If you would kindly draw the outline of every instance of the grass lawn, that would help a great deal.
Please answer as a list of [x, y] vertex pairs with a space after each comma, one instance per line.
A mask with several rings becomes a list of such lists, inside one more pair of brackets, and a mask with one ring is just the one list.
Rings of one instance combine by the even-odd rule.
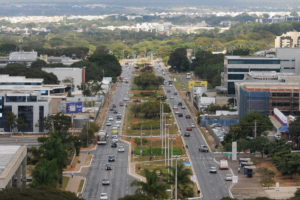
[[80, 182], [78, 189], [78, 192], [81, 192], [83, 187], [84, 181], [84, 180], [83, 178]]
[[65, 190], [67, 186], [70, 179], [70, 177], [64, 176], [63, 175], [63, 179], [62, 188], [60, 189]]

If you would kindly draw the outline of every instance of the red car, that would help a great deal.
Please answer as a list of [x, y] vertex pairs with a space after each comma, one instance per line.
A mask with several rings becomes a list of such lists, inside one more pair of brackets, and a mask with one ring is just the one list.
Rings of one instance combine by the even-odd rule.
[[187, 126], [186, 131], [192, 131], [192, 127], [188, 127]]
[[190, 119], [191, 117], [189, 114], [185, 116], [186, 119]]
[[121, 101], [119, 105], [121, 106], [124, 106], [124, 103], [122, 102]]
[[136, 99], [132, 102], [139, 103], [142, 101], [140, 99]]

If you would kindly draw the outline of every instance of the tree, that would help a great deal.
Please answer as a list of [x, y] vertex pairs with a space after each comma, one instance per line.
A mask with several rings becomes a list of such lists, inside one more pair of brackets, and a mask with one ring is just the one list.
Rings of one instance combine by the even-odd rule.
[[134, 180], [132, 183], [133, 186], [137, 186], [138, 188], [136, 191], [137, 194], [142, 194], [149, 197], [151, 199], [164, 199], [168, 196], [166, 191], [167, 187], [167, 185], [163, 183], [161, 183], [155, 171], [150, 171], [146, 169], [144, 171], [146, 179], [146, 182]]
[[185, 48], [178, 48], [173, 52], [171, 53], [168, 62], [168, 64], [171, 65], [171, 69], [178, 72], [182, 72], [189, 71], [190, 69], [190, 63], [187, 57], [187, 52]]
[[22, 117], [18, 117], [17, 121], [16, 122], [16, 126], [19, 132], [23, 131], [26, 127], [27, 125]]
[[71, 127], [71, 117], [67, 116], [62, 113], [58, 113], [54, 115], [49, 115], [49, 116], [44, 118], [43, 123], [44, 123], [44, 127], [48, 130], [53, 130], [65, 132]]
[[21, 188], [11, 188], [5, 189], [0, 191], [0, 200], [54, 200], [52, 199], [59, 200], [84, 200], [75, 196], [77, 195], [71, 192], [63, 191], [60, 189], [56, 189], [55, 187], [51, 187], [41, 186], [41, 187]]
[[300, 124], [300, 117], [297, 117], [296, 120], [291, 123], [290, 122], [289, 129], [289, 134], [292, 138], [292, 140], [296, 143], [297, 147], [298, 150], [300, 147], [300, 130], [299, 132]]
[[95, 137], [95, 133], [99, 131], [99, 127], [96, 123], [92, 122], [86, 122], [86, 123], [83, 127], [79, 136], [82, 144], [85, 146], [87, 146], [87, 144], [91, 143], [91, 142]]
[[[193, 189], [193, 183], [190, 178], [193, 174], [191, 170], [192, 169], [186, 168], [182, 163], [177, 166], [177, 179], [178, 195], [179, 199], [185, 199], [189, 197], [193, 197], [194, 194]], [[176, 171], [176, 167], [173, 167], [169, 169], [171, 169], [171, 173], [169, 175], [169, 184], [175, 185]]]
[[55, 159], [51, 160], [49, 160], [42, 158], [38, 163], [32, 173], [33, 181], [33, 186], [43, 186], [41, 185], [55, 187], [58, 179], [58, 171], [57, 162]]
[[38, 59], [38, 60], [35, 61], [31, 63], [31, 68], [40, 68], [48, 66], [47, 65], [47, 63], [43, 60]]
[[140, 75], [135, 77], [134, 78], [134, 83], [139, 89], [146, 90], [156, 90], [160, 87], [159, 86], [163, 84], [164, 79], [162, 77], [158, 76], [157, 76], [152, 72], [145, 72]]
[[9, 126], [10, 130], [11, 133], [12, 131], [16, 126], [17, 125], [16, 123], [16, 119], [17, 119], [15, 114], [13, 112], [9, 111], [6, 115], [5, 120], [6, 124]]
[[42, 146], [43, 150], [44, 148], [43, 156], [45, 159], [50, 160], [55, 160], [57, 165], [58, 174], [58, 178], [60, 186], [62, 186], [63, 168], [66, 167], [67, 163], [67, 150], [66, 146], [62, 143], [62, 139], [56, 136], [59, 136], [57, 135], [55, 136], [49, 137], [46, 141]]
[[151, 200], [151, 198], [149, 196], [142, 194], [137, 193], [132, 195], [127, 195], [121, 198], [118, 199], [120, 200]]

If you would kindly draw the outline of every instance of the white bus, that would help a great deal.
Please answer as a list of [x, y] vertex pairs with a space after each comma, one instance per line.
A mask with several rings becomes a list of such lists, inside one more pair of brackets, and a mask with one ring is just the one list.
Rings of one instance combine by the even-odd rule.
[[99, 145], [103, 145], [104, 143], [104, 146], [107, 142], [107, 133], [105, 131], [101, 130], [100, 130], [97, 135], [97, 144]]

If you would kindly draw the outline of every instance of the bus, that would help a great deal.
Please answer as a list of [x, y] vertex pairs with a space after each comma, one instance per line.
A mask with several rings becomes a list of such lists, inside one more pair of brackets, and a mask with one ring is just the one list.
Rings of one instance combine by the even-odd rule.
[[97, 144], [100, 145], [105, 145], [107, 142], [107, 133], [105, 131], [101, 130], [100, 130], [97, 135]]

